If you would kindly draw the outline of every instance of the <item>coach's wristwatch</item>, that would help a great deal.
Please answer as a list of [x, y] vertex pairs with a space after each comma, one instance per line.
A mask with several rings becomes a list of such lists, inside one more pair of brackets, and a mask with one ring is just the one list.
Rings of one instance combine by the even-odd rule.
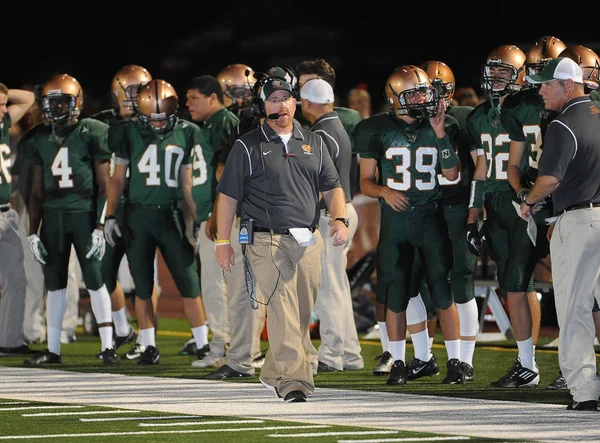
[[346, 218], [338, 217], [340, 218], [336, 218], [335, 221], [341, 221], [348, 229], [349, 225], [349, 220]]

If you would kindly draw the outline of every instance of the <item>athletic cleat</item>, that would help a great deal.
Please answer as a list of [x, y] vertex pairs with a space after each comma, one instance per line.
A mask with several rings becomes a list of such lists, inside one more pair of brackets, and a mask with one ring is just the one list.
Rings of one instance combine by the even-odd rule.
[[264, 364], [267, 350], [264, 350], [254, 356], [251, 365], [256, 369], [262, 369], [262, 368]]
[[467, 363], [461, 361], [461, 365], [463, 370], [465, 381], [468, 382], [474, 381], [474, 367]]
[[458, 359], [454, 358], [447, 361], [447, 374], [442, 383], [445, 384], [465, 384], [465, 376], [461, 362]]
[[62, 360], [60, 355], [53, 353], [47, 349], [39, 353], [28, 359], [24, 360], [24, 364], [33, 366], [43, 364], [61, 364]]
[[503, 377], [496, 381], [492, 382], [490, 386], [498, 388], [507, 388], [528, 387], [537, 386], [539, 383], [539, 372], [526, 368], [522, 366], [519, 358], [517, 358], [511, 369]]
[[145, 350], [141, 356], [137, 364], [142, 366], [159, 364], [160, 360], [160, 355], [158, 349], [154, 346], [147, 346]]
[[406, 384], [408, 375], [408, 370], [405, 364], [402, 360], [396, 360], [393, 364], [387, 382], [386, 380], [386, 385], [402, 385]]
[[140, 358], [144, 351], [147, 348], [139, 343], [137, 343], [125, 354], [125, 358], [129, 360], [134, 360]]
[[114, 349], [110, 348], [106, 349], [100, 353], [100, 359], [103, 360], [104, 364], [116, 364], [120, 362], [120, 360], [116, 353]]
[[200, 360], [202, 359], [211, 352], [209, 344], [207, 344], [202, 347], [203, 348], [197, 349], [195, 353], [198, 359]]
[[280, 396], [276, 387], [269, 384], [264, 381], [259, 377], [259, 380], [263, 385], [265, 387], [274, 394], [276, 398], [280, 399], [284, 398], [281, 395]]
[[289, 403], [298, 402], [306, 402], [306, 396], [303, 391], [297, 390], [295, 390], [290, 392], [285, 396], [284, 401]]
[[137, 338], [137, 334], [133, 328], [130, 328], [130, 332], [127, 335], [123, 336], [119, 336], [115, 335], [113, 342], [114, 342], [114, 350], [116, 351], [123, 345], [128, 344], [134, 342]]
[[198, 368], [203, 368], [212, 367], [219, 368], [223, 365], [226, 364], [226, 360], [225, 356], [221, 356], [213, 353], [212, 352], [208, 352], [201, 358], [192, 362], [190, 366]]
[[180, 352], [180, 354], [185, 355], [196, 355], [198, 350], [195, 339], [193, 337], [187, 341], [184, 345], [184, 346]]
[[394, 362], [391, 353], [386, 350], [384, 353], [376, 357], [375, 356], [375, 360], [379, 360], [379, 362], [373, 371], [374, 376], [381, 376], [390, 374]]
[[425, 362], [417, 358], [410, 360], [407, 366], [408, 372], [407, 380], [416, 380], [422, 377], [438, 375], [440, 372], [436, 358], [433, 354], [429, 361]]
[[574, 402], [572, 403], [567, 406], [567, 410], [590, 411], [598, 411], [598, 407], [597, 400], [587, 400], [589, 401], [578, 402]]
[[567, 383], [565, 377], [561, 374], [563, 373], [559, 371], [559, 375], [558, 376], [552, 383], [547, 386], [548, 389], [565, 390], [569, 389], [568, 388]]

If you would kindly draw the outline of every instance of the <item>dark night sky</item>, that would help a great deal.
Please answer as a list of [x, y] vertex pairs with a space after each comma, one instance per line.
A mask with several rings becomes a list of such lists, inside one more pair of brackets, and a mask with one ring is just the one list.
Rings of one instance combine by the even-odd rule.
[[[171, 82], [183, 98], [187, 83], [193, 76], [205, 74], [216, 75], [220, 69], [231, 63], [246, 63], [258, 72], [278, 64], [293, 66], [306, 58], [323, 57], [333, 65], [337, 74], [336, 93], [342, 98], [347, 90], [362, 82], [368, 83], [375, 106], [380, 105], [385, 78], [395, 67], [435, 59], [446, 62], [454, 71], [458, 86], [478, 85], [480, 65], [491, 50], [502, 44], [515, 44], [525, 51], [541, 36], [554, 35], [567, 44], [583, 44], [600, 53], [600, 36], [596, 37], [592, 26], [576, 26], [577, 31], [565, 28], [566, 19], [541, 20], [510, 18], [492, 18], [475, 12], [450, 14], [430, 8], [412, 15], [401, 8], [395, 11], [388, 6], [368, 12], [361, 10], [349, 12], [357, 18], [348, 20], [322, 13], [318, 17], [313, 9], [288, 6], [280, 7], [278, 3], [260, 3], [261, 7], [237, 9], [230, 3], [223, 3], [232, 11], [210, 14], [200, 7], [178, 7], [178, 2], [151, 9], [141, 4], [121, 4], [104, 2], [93, 8], [94, 2], [81, 2], [79, 7], [54, 9], [45, 6], [27, 15], [11, 10], [19, 6], [11, 5], [3, 21], [9, 23], [10, 43], [5, 43], [0, 80], [10, 87], [18, 87], [26, 83], [44, 83], [53, 72], [66, 72], [76, 77], [84, 88], [89, 106], [107, 106], [111, 78], [122, 65], [133, 63], [146, 67], [154, 76]], [[26, 21], [25, 31], [17, 32], [14, 23]], [[26, 40], [38, 40], [39, 46]]]

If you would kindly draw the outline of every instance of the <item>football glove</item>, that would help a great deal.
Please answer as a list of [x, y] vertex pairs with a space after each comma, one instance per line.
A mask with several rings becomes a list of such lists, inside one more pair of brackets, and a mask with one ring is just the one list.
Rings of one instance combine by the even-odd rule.
[[106, 241], [111, 247], [115, 247], [115, 239], [116, 241], [115, 235], [122, 238], [122, 234], [116, 220], [114, 216], [107, 216], [105, 220], [104, 227], [104, 237]]
[[47, 264], [43, 258], [48, 255], [46, 250], [41, 240], [37, 234], [33, 234], [28, 236], [29, 245], [32, 256], [35, 261], [43, 265]]
[[478, 228], [477, 223], [468, 223], [466, 227], [466, 240], [470, 250], [475, 256], [480, 256], [482, 248], [482, 243], [480, 234]]
[[200, 224], [198, 221], [194, 221], [193, 226], [193, 235], [195, 243], [195, 254], [198, 254], [200, 249], [199, 232], [200, 234]]
[[92, 259], [101, 260], [105, 252], [105, 240], [103, 231], [99, 229], [94, 229], [87, 247], [86, 259]]

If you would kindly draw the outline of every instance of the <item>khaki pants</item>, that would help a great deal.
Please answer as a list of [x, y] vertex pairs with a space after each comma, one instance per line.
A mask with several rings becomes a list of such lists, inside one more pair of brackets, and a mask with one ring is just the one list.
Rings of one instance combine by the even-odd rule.
[[324, 244], [318, 229], [315, 233], [317, 240], [315, 245], [302, 248], [291, 235], [279, 235], [267, 233], [255, 233], [254, 244], [248, 247], [248, 257], [257, 286], [258, 292], [267, 304], [267, 322], [269, 341], [269, 348], [261, 374], [261, 379], [266, 383], [277, 388], [279, 394], [284, 397], [291, 391], [299, 390], [310, 396], [314, 390], [314, 380], [304, 341], [309, 327], [311, 314], [318, 291], [321, 278], [321, 255]]

